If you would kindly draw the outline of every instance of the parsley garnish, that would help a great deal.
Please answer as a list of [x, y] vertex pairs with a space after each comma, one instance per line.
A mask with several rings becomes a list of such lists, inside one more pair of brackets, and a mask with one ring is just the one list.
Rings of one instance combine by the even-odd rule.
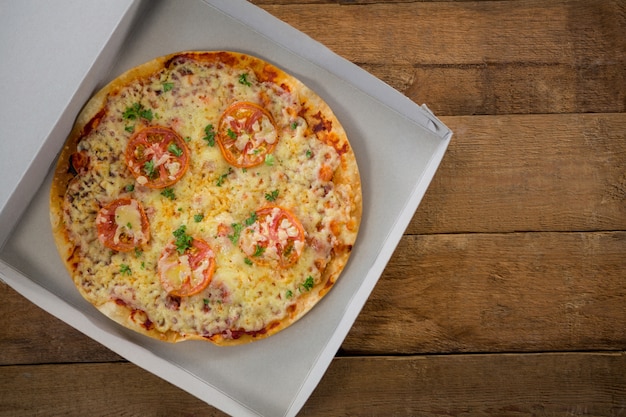
[[239, 83], [247, 86], [251, 86], [252, 84], [247, 80], [248, 74], [246, 73], [244, 73], [239, 76]]
[[221, 175], [220, 176], [217, 181], [216, 184], [218, 187], [221, 187], [223, 183], [227, 176], [233, 172], [232, 168], [230, 166], [228, 172], [225, 173]]
[[124, 189], [126, 190], [124, 191], [130, 192], [134, 191], [134, 184], [128, 184], [130, 185], [126, 185]]
[[228, 128], [227, 133], [228, 136], [232, 139], [236, 139], [237, 137], [237, 135], [232, 129]]
[[205, 140], [209, 146], [213, 147], [215, 144], [215, 132], [214, 128], [212, 124], [208, 124], [204, 129], [205, 135], [206, 136], [202, 139]]
[[140, 103], [135, 103], [131, 106], [127, 107], [123, 114], [123, 118], [127, 120], [135, 120], [141, 118], [146, 120], [151, 121], [154, 117], [151, 109], [147, 109]]
[[144, 170], [148, 176], [149, 177], [151, 178], [155, 176], [156, 172], [155, 168], [155, 164], [153, 160], [149, 160], [144, 163]]
[[257, 215], [256, 212], [252, 212], [250, 215], [250, 217], [245, 220], [245, 225], [248, 226], [249, 226], [255, 223], [257, 219]]
[[294, 293], [290, 290], [287, 290], [286, 294], [286, 298], [288, 299], [292, 298], [293, 294]]
[[172, 188], [165, 188], [160, 194], [165, 197], [171, 200], [175, 200], [176, 198], [175, 194]]
[[175, 245], [179, 254], [183, 254], [187, 249], [191, 248], [191, 244], [193, 240], [191, 236], [186, 233], [186, 225], [181, 225], [177, 230], [173, 232], [174, 237], [176, 238]]
[[120, 269], [120, 273], [123, 275], [131, 275], [132, 272], [130, 268], [127, 264], [121, 264]]
[[314, 280], [312, 276], [309, 276], [304, 282], [304, 283], [299, 286], [300, 291], [302, 292], [304, 288], [305, 291], [309, 291], [313, 288], [314, 284]]
[[199, 214], [194, 215], [194, 221], [197, 223], [201, 222], [204, 218], [204, 214], [201, 213]]
[[164, 82], [163, 84], [162, 82], [163, 92], [167, 92], [173, 89], [174, 85], [172, 82]]
[[295, 130], [298, 126], [298, 122], [295, 121], [290, 124], [292, 125], [290, 125], [292, 130]]
[[168, 147], [168, 151], [174, 155], [178, 157], [179, 157], [183, 154], [183, 150], [176, 145], [175, 143], [171, 143]]
[[265, 195], [265, 199], [268, 201], [272, 202], [276, 200], [279, 194], [279, 190], [274, 190], [269, 193], [266, 193]]
[[232, 235], [228, 235], [228, 237], [233, 244], [234, 245], [236, 244], [240, 236], [241, 230], [242, 232], [243, 227], [240, 223], [234, 223], [230, 226], [233, 228], [233, 233]]
[[134, 130], [135, 126], [133, 125], [128, 125], [124, 127], [124, 130], [130, 133], [134, 132]]
[[247, 265], [252, 266], [253, 264], [253, 263], [250, 259], [246, 257], [245, 259], [244, 257], [244, 261]]
[[262, 256], [266, 248], [257, 244], [255, 248], [255, 251], [253, 255], [254, 257], [258, 257]]
[[313, 154], [311, 150], [307, 150], [306, 152], [306, 156], [309, 160], [313, 155]]
[[273, 166], [275, 162], [275, 157], [271, 154], [267, 154], [264, 161], [266, 165], [271, 166]]

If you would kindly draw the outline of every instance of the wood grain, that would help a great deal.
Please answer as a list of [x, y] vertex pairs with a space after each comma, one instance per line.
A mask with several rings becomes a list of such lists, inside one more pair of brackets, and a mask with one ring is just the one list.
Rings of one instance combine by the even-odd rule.
[[[533, 355], [502, 354], [413, 357], [336, 358], [301, 412], [299, 416], [439, 416], [446, 415], [515, 416], [558, 415], [619, 416], [626, 412], [626, 386], [623, 376], [626, 371], [626, 355], [622, 353], [574, 353]], [[70, 416], [165, 416], [176, 415], [222, 417], [223, 413], [151, 374], [129, 363], [93, 363], [76, 365], [7, 366], [0, 368], [0, 392], [12, 394], [0, 396], [0, 416], [26, 415], [31, 416], [65, 415]]]
[[401, 241], [388, 266], [342, 346], [344, 351], [351, 354], [403, 354], [449, 352], [517, 352], [593, 350], [622, 350], [626, 345], [626, 327], [618, 324], [626, 322], [626, 288], [624, 277], [626, 254], [626, 232], [588, 233], [552, 233], [465, 234], [405, 236]]
[[474, 232], [626, 230], [626, 113], [617, 114], [533, 115], [454, 117], [441, 118], [455, 131], [452, 142], [429, 188], [406, 233], [457, 233]]
[[[626, 105], [626, 42], [622, 31], [626, 24], [626, 2], [596, 0], [591, 1], [455, 2], [384, 2], [346, 6], [335, 4], [305, 4], [301, 2], [279, 5], [269, 2], [257, 2], [264, 9], [320, 41], [334, 51], [361, 66], [406, 95], [418, 104], [426, 103], [438, 115], [616, 112], [624, 112]], [[322, 25], [318, 22], [335, 21], [340, 15], [341, 25]]]

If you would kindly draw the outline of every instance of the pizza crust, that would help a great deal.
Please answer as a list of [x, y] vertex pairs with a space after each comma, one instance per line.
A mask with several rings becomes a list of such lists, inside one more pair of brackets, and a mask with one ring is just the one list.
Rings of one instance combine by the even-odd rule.
[[[188, 51], [160, 57], [132, 69], [121, 75], [104, 87], [90, 99], [80, 113], [59, 157], [52, 183], [50, 195], [50, 215], [53, 235], [60, 255], [81, 294], [105, 315], [123, 326], [150, 337], [167, 342], [178, 342], [186, 340], [207, 340], [220, 346], [243, 344], [270, 336], [290, 326], [315, 306], [320, 299], [330, 291], [348, 262], [359, 227], [362, 215], [361, 183], [356, 158], [343, 127], [330, 108], [319, 96], [294, 77], [266, 61], [246, 54], [224, 51], [211, 52], [201, 51]], [[137, 81], [147, 78], [178, 61], [185, 60], [207, 62], [253, 72], [258, 82], [271, 82], [297, 95], [297, 101], [301, 106], [298, 116], [306, 120], [308, 135], [334, 148], [340, 156], [340, 162], [334, 171], [332, 181], [335, 187], [342, 186], [349, 195], [345, 201], [348, 217], [333, 226], [339, 234], [346, 234], [348, 238], [333, 247], [331, 256], [314, 287], [299, 296], [296, 302], [289, 306], [284, 317], [273, 320], [257, 331], [241, 332], [234, 336], [231, 332], [223, 332], [210, 335], [169, 330], [158, 330], [144, 312], [116, 299], [95, 299], [85, 288], [84, 279], [76, 269], [82, 260], [82, 247], [72, 239], [71, 227], [64, 221], [67, 191], [76, 174], [70, 162], [73, 154], [77, 152], [79, 142], [97, 128], [105, 108], [124, 88]], [[93, 245], [100, 244], [96, 240]]]

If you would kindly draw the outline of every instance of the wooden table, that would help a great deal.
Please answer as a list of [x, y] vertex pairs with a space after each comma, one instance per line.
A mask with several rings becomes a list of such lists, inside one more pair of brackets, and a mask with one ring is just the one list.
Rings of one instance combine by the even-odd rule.
[[[426, 103], [456, 134], [426, 195], [379, 282], [327, 372], [300, 414], [315, 416], [513, 416], [626, 415], [626, 2], [618, 0], [406, 1], [397, 0], [256, 0], [252, 1], [398, 89], [418, 104]], [[37, 308], [4, 284], [0, 284], [0, 314], [5, 320], [0, 337], [0, 416], [62, 415], [166, 415], [223, 416], [220, 412], [130, 363]]]

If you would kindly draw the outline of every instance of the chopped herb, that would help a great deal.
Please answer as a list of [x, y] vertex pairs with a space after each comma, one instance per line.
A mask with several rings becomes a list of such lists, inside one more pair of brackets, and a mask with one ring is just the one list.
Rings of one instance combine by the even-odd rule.
[[246, 73], [244, 73], [239, 76], [239, 83], [247, 86], [251, 86], [252, 84], [247, 80], [248, 74]]
[[130, 192], [134, 191], [134, 184], [130, 184], [125, 186], [125, 190], [126, 192]]
[[245, 259], [244, 257], [244, 262], [248, 265], [252, 266], [253, 264], [253, 263], [250, 259], [246, 257]]
[[148, 176], [149, 177], [151, 178], [155, 176], [156, 172], [155, 168], [155, 164], [153, 160], [149, 160], [144, 163], [144, 170]]
[[175, 245], [179, 254], [183, 254], [187, 249], [191, 248], [191, 246], [193, 239], [191, 236], [186, 233], [186, 225], [181, 225], [177, 230], [173, 232], [174, 237], [176, 238]]
[[289, 299], [293, 297], [293, 292], [291, 290], [287, 290], [286, 294], [286, 298]]
[[297, 129], [298, 125], [299, 124], [295, 121], [290, 124], [292, 125], [290, 125], [292, 130], [293, 130]]
[[138, 248], [135, 248], [135, 256], [138, 257], [142, 255], [143, 251]]
[[228, 235], [228, 237], [234, 245], [236, 244], [240, 236], [241, 230], [242, 232], [243, 226], [238, 223], [234, 223], [230, 226], [233, 228], [233, 233], [232, 235]]
[[205, 137], [203, 137], [203, 140], [205, 140], [209, 146], [213, 147], [215, 144], [215, 132], [214, 128], [212, 124], [209, 124], [205, 127], [204, 131], [205, 133]]
[[305, 291], [309, 291], [313, 288], [314, 284], [314, 280], [312, 276], [309, 276], [304, 282], [304, 283], [299, 286], [301, 293], [304, 288]]
[[145, 263], [143, 260], [141, 263], [141, 266], [140, 266], [142, 270], [145, 270]]
[[269, 166], [273, 166], [275, 162], [275, 157], [271, 154], [267, 154], [265, 157], [265, 164]]
[[262, 256], [266, 248], [262, 246], [258, 245], [256, 245], [254, 254], [253, 255], [254, 257], [258, 257]]
[[132, 230], [132, 226], [131, 222], [129, 222], [126, 224], [126, 228], [130, 230], [131, 228]]
[[209, 305], [210, 301], [209, 299], [205, 298], [203, 300], [204, 305], [207, 306]]
[[175, 200], [176, 198], [175, 194], [172, 188], [165, 188], [160, 194], [165, 197], [171, 200]]
[[131, 275], [132, 272], [130, 268], [127, 264], [121, 264], [120, 269], [120, 273], [123, 275]]
[[133, 125], [128, 125], [124, 127], [124, 129], [125, 131], [130, 133], [134, 132], [134, 130], [135, 126]]
[[232, 129], [228, 128], [227, 133], [228, 136], [232, 139], [236, 139], [237, 137], [237, 135]]
[[197, 223], [201, 222], [204, 218], [204, 215], [200, 213], [201, 214], [198, 214], [194, 215], [194, 221]]
[[173, 89], [174, 85], [172, 82], [165, 82], [162, 84], [163, 90], [163, 92], [167, 92]]
[[309, 160], [313, 155], [313, 154], [311, 150], [307, 150], [306, 152], [306, 156]]
[[269, 193], [266, 193], [265, 195], [265, 199], [268, 201], [272, 202], [276, 200], [279, 194], [279, 190], [274, 190]]
[[147, 109], [140, 103], [135, 103], [131, 106], [127, 107], [123, 114], [123, 118], [127, 120], [135, 120], [141, 118], [146, 120], [151, 121], [154, 117], [151, 109]]
[[218, 187], [221, 187], [225, 180], [227, 176], [231, 174], [233, 172], [232, 168], [229, 167], [229, 171], [221, 175], [220, 176], [217, 181], [216, 184]]
[[176, 145], [175, 143], [171, 143], [168, 147], [168, 151], [175, 155], [175, 156], [179, 157], [183, 154], [183, 150]]
[[250, 215], [250, 217], [245, 220], [245, 225], [248, 226], [249, 226], [255, 223], [257, 219], [257, 215], [256, 212], [252, 212]]

